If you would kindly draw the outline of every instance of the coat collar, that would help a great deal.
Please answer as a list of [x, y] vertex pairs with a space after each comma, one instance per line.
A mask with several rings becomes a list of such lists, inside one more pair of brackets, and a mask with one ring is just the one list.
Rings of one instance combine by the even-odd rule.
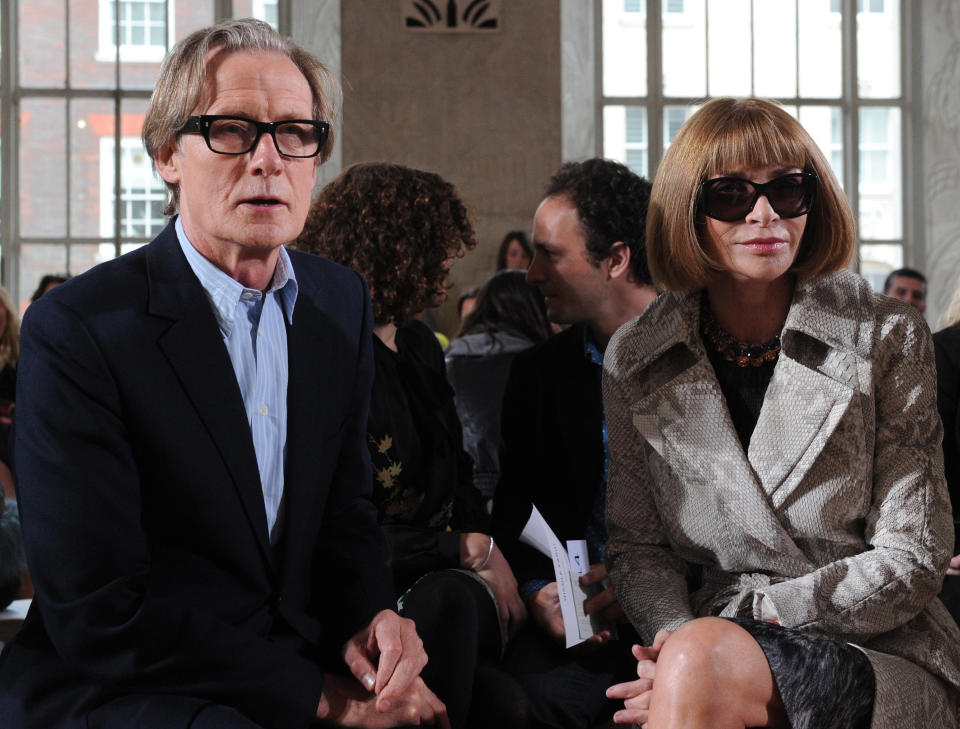
[[808, 561], [784, 529], [779, 512], [815, 461], [848, 408], [859, 407], [859, 398], [853, 397], [861, 387], [862, 366], [869, 353], [874, 317], [869, 286], [855, 274], [843, 271], [800, 280], [782, 333], [783, 350], [774, 370], [747, 454], [743, 452], [716, 377], [699, 334], [700, 293], [664, 294], [641, 316], [616, 335], [612, 362], [608, 354], [607, 377], [628, 378], [634, 393], [633, 422], [650, 446], [664, 459], [677, 479], [714, 489], [740, 538], [748, 540], [785, 574], [809, 568]]

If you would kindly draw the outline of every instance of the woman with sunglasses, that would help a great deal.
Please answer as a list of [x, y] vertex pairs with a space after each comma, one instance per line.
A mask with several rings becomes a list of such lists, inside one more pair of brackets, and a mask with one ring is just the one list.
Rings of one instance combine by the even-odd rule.
[[643, 316], [622, 327], [610, 342], [605, 362], [604, 403], [612, 459], [608, 495], [608, 567], [619, 602], [649, 646], [636, 648], [638, 680], [609, 688], [608, 695], [626, 702], [614, 720], [656, 729], [775, 727], [830, 729], [956, 727], [960, 664], [960, 630], [935, 597], [951, 554], [952, 524], [942, 468], [933, 353], [928, 329], [915, 309], [874, 293], [860, 277], [846, 269], [856, 243], [852, 213], [822, 153], [797, 121], [771, 101], [726, 98], [710, 101], [687, 121], [665, 155], [654, 182], [648, 219], [648, 257], [654, 280], [664, 292]]

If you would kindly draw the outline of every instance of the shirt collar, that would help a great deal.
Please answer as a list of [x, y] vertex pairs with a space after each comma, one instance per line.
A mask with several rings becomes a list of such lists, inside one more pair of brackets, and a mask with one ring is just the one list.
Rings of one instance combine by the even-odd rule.
[[[260, 291], [245, 287], [218, 268], [195, 249], [185, 234], [179, 215], [175, 222], [175, 228], [181, 248], [192, 270], [199, 280], [212, 307], [219, 326], [225, 336], [229, 336], [232, 330], [238, 303], [245, 292], [252, 292], [260, 299]], [[282, 307], [288, 322], [292, 325], [294, 308], [298, 293], [298, 285], [291, 260], [286, 249], [281, 246], [277, 263], [267, 294], [278, 293], [282, 302]]]

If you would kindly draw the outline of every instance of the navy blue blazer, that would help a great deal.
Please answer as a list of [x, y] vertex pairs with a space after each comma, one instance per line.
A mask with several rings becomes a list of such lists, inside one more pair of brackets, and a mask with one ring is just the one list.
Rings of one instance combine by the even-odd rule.
[[239, 388], [210, 304], [181, 251], [172, 223], [149, 245], [78, 276], [32, 304], [23, 321], [14, 461], [24, 534], [36, 595], [22, 630], [0, 658], [0, 724], [4, 729], [90, 727], [109, 722], [113, 705], [135, 706], [151, 726], [185, 727], [207, 702], [231, 706], [266, 728], [308, 726], [320, 700], [323, 671], [343, 669], [340, 648], [378, 611], [394, 604], [383, 539], [370, 494], [372, 481], [365, 435], [372, 376], [372, 321], [367, 290], [359, 275], [316, 256], [290, 251], [300, 290], [288, 334], [289, 369], [285, 525], [281, 543], [270, 546], [255, 454]]

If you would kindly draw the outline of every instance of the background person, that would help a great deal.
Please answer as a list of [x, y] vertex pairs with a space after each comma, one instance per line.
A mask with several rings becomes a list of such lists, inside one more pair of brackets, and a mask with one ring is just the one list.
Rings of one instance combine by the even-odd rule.
[[658, 729], [684, 727], [903, 728], [922, 726], [955, 727], [960, 669], [960, 632], [936, 597], [953, 544], [940, 450], [941, 431], [935, 407], [935, 375], [929, 333], [918, 310], [877, 294], [846, 266], [857, 244], [851, 210], [823, 155], [799, 122], [772, 101], [723, 98], [708, 102], [684, 124], [660, 165], [651, 198], [648, 231], [649, 260], [654, 279], [665, 291], [644, 315], [616, 333], [605, 360], [604, 401], [611, 441], [607, 560], [618, 600], [649, 647], [636, 649], [639, 677], [608, 692], [627, 701], [615, 719]]
[[927, 284], [925, 276], [917, 270], [909, 268], [901, 268], [891, 272], [884, 281], [883, 293], [913, 306], [922, 313], [926, 311]]
[[498, 250], [496, 266], [497, 271], [510, 269], [525, 270], [529, 267], [533, 257], [533, 252], [526, 234], [522, 231], [510, 231], [504, 237]]
[[632, 674], [634, 662], [629, 652], [629, 629], [609, 585], [587, 603], [587, 611], [624, 624], [623, 642], [611, 641], [605, 632], [577, 651], [568, 651], [552, 560], [517, 540], [535, 505], [561, 541], [586, 539], [591, 566], [582, 581], [598, 587], [607, 576], [602, 554], [606, 544], [607, 437], [599, 383], [606, 344], [617, 328], [643, 311], [656, 296], [646, 264], [645, 225], [650, 183], [617, 162], [600, 158], [562, 165], [549, 182], [534, 218], [533, 236], [536, 253], [526, 279], [545, 296], [549, 321], [571, 326], [514, 359], [503, 402], [501, 476], [494, 498], [494, 527], [520, 583], [532, 619], [509, 646], [503, 665], [525, 686], [534, 726], [575, 728], [597, 724], [609, 718], [615, 706], [604, 694], [611, 682]]
[[446, 298], [446, 282], [451, 262], [477, 244], [465, 209], [454, 187], [435, 174], [385, 162], [353, 165], [325, 187], [314, 202], [298, 246], [355, 269], [369, 283], [373, 307], [375, 376], [366, 436], [373, 465], [373, 497], [391, 548], [390, 566], [403, 614], [415, 621], [430, 659], [423, 673], [426, 682], [446, 704], [453, 727], [464, 726], [470, 712], [479, 661], [496, 661], [506, 637], [525, 617], [512, 571], [490, 535], [488, 520], [472, 481], [472, 465], [462, 446], [462, 436], [451, 389], [446, 380], [442, 348], [428, 327], [413, 317], [427, 307], [439, 305]]
[[523, 270], [508, 269], [495, 273], [480, 290], [474, 310], [468, 315], [458, 336], [445, 350], [447, 376], [454, 390], [457, 413], [463, 429], [464, 448], [473, 462], [473, 484], [480, 491], [488, 511], [492, 506], [492, 499], [499, 479], [501, 442], [500, 423], [504, 391], [512, 362], [516, 354], [546, 340], [552, 333], [542, 293], [526, 282]]

